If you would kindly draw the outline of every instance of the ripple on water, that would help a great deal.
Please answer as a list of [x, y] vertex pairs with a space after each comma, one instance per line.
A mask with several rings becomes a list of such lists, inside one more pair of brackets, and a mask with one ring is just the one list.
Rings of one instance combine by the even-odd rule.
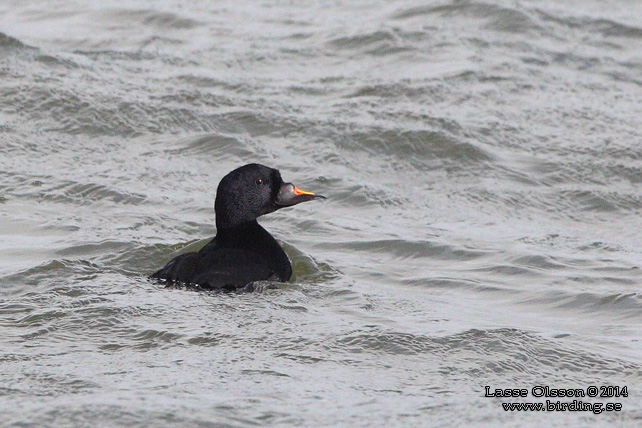
[[99, 19], [104, 21], [108, 24], [112, 24], [115, 20], [122, 25], [127, 24], [133, 26], [140, 24], [154, 27], [164, 30], [186, 30], [195, 28], [203, 25], [203, 23], [197, 20], [183, 16], [175, 12], [159, 11], [151, 9], [140, 9], [136, 10], [128, 9], [111, 8], [103, 10], [96, 14]]
[[411, 130], [371, 129], [366, 132], [359, 132], [346, 135], [339, 141], [344, 145], [344, 149], [360, 151], [365, 151], [377, 156], [386, 155], [404, 160], [408, 163], [425, 167], [443, 167], [443, 162], [448, 161], [460, 168], [467, 168], [475, 164], [482, 164], [493, 159], [492, 155], [476, 143], [463, 140], [449, 135], [440, 130]]
[[105, 200], [120, 204], [125, 204], [138, 205], [145, 200], [145, 196], [141, 194], [128, 193], [118, 189], [111, 188], [105, 185], [92, 183], [82, 183], [67, 181], [59, 182], [53, 185], [49, 184], [41, 187], [32, 196], [41, 200], [50, 201], [58, 203], [78, 205], [86, 205]]
[[515, 33], [526, 33], [542, 29], [524, 9], [520, 10], [513, 8], [482, 2], [456, 2], [451, 4], [414, 7], [395, 13], [392, 18], [396, 20], [405, 20], [419, 18], [433, 15], [437, 15], [441, 19], [449, 19], [454, 20], [463, 17], [467, 17], [475, 19], [486, 20], [486, 24], [484, 28], [488, 28], [492, 30]]
[[[478, 330], [474, 329], [462, 333], [441, 337], [420, 336], [395, 332], [355, 332], [334, 339], [331, 345], [347, 353], [376, 353], [393, 357], [397, 355], [414, 356], [424, 354], [434, 356], [427, 369], [441, 372], [446, 376], [459, 376], [465, 372], [480, 383], [488, 379], [500, 379], [505, 382], [519, 382], [524, 385], [526, 377], [538, 380], [546, 379], [550, 383], [555, 379], [569, 381], [568, 377], [578, 377], [577, 381], [583, 382], [600, 380], [607, 376], [614, 376], [620, 381], [632, 381], [641, 379], [642, 371], [636, 364], [616, 359], [610, 359], [577, 349], [572, 349], [553, 340], [546, 339], [525, 331], [513, 329]], [[557, 370], [560, 365], [568, 369], [563, 374]]]
[[103, 271], [101, 266], [86, 260], [81, 260], [55, 259], [38, 266], [31, 268], [12, 274], [0, 278], [0, 284], [4, 285], [0, 289], [0, 294], [11, 295], [16, 292], [19, 295], [27, 295], [31, 293], [38, 293], [47, 290], [53, 290], [57, 289], [68, 290], [72, 296], [76, 296], [82, 294], [82, 289], [69, 286], [69, 281], [76, 280], [81, 281], [94, 279]]
[[336, 52], [342, 50], [377, 56], [396, 54], [413, 50], [413, 46], [405, 40], [404, 33], [398, 31], [386, 30], [379, 30], [367, 33], [361, 32], [355, 35], [337, 37], [328, 42], [328, 47]]
[[[640, 322], [642, 319], [642, 296], [638, 293], [619, 293], [601, 294], [586, 292], [581, 292], [571, 293], [560, 290], [556, 290], [545, 293], [528, 293], [526, 297], [520, 299], [521, 303], [529, 305], [544, 305], [550, 309], [555, 308], [570, 311], [575, 311], [586, 314], [595, 318], [603, 318], [611, 320], [630, 321]], [[580, 282], [584, 283], [584, 279]]]
[[432, 241], [413, 241], [401, 239], [387, 239], [385, 240], [363, 241], [333, 242], [324, 244], [325, 247], [346, 249], [360, 253], [369, 252], [380, 254], [387, 253], [395, 258], [402, 259], [433, 259], [457, 261], [470, 261], [488, 256], [488, 252], [481, 250]]
[[15, 38], [8, 35], [4, 33], [0, 32], [0, 50], [7, 51], [36, 51], [37, 49], [26, 44]]
[[586, 17], [577, 17], [570, 15], [562, 15], [552, 14], [540, 9], [536, 11], [542, 21], [551, 22], [575, 29], [582, 29], [589, 32], [599, 33], [607, 37], [622, 37], [638, 39], [642, 37], [642, 28], [640, 27], [626, 24], [609, 19]]

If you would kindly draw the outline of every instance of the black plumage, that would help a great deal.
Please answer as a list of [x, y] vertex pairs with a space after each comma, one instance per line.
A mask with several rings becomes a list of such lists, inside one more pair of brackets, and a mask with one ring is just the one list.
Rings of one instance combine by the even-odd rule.
[[289, 258], [277, 242], [257, 221], [258, 217], [284, 207], [324, 197], [300, 190], [291, 183], [284, 183], [278, 170], [257, 164], [248, 164], [231, 172], [222, 179], [218, 187], [215, 204], [217, 235], [199, 251], [180, 255], [171, 260], [165, 267], [154, 273], [152, 277], [169, 281], [196, 284], [207, 289], [236, 289], [256, 281], [266, 280], [286, 282], [291, 278], [292, 270]]

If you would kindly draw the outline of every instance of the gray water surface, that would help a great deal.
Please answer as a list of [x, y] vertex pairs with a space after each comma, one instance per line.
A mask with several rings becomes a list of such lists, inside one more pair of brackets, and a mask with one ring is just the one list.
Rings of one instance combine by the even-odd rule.
[[[516, 1], [192, 2], [8, 1], [0, 4], [0, 426], [250, 427], [255, 426], [523, 426], [641, 426], [642, 418], [642, 3], [635, 1]], [[261, 218], [261, 223], [281, 242], [294, 264], [294, 280], [276, 287], [265, 284], [255, 293], [209, 293], [166, 288], [146, 277], [180, 251], [197, 250], [215, 234], [213, 204], [217, 183], [228, 171], [252, 161], [280, 169], [285, 180], [329, 197], [326, 201], [305, 204]], [[529, 394], [536, 385], [566, 389], [608, 385], [628, 387], [628, 397], [584, 398], [585, 402], [622, 403], [619, 413], [503, 411], [502, 402], [546, 402]], [[529, 389], [527, 399], [484, 398], [484, 387]]]

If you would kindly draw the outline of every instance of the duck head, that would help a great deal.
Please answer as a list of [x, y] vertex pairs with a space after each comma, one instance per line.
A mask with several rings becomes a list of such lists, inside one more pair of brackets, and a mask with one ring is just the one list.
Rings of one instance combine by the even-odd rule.
[[291, 183], [284, 182], [279, 171], [259, 164], [248, 164], [234, 170], [225, 176], [219, 184], [215, 201], [216, 223], [218, 229], [236, 227], [246, 223], [255, 221], [259, 216], [272, 212], [282, 208], [317, 199], [325, 199], [324, 196], [301, 190]]

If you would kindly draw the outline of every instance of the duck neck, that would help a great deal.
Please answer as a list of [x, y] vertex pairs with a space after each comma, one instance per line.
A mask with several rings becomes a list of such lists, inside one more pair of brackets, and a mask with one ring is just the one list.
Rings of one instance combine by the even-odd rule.
[[255, 220], [232, 227], [218, 229], [215, 240], [219, 247], [240, 249], [264, 256], [267, 259], [277, 275], [283, 280], [287, 281], [290, 277], [292, 272], [291, 265], [288, 257], [281, 247], [271, 234], [266, 230]]
[[230, 227], [222, 227], [217, 224], [217, 232], [216, 239], [221, 244], [230, 244], [235, 247], [240, 246], [244, 246], [260, 239], [265, 235], [271, 236], [264, 228], [260, 226], [256, 220], [248, 222], [244, 222]]

